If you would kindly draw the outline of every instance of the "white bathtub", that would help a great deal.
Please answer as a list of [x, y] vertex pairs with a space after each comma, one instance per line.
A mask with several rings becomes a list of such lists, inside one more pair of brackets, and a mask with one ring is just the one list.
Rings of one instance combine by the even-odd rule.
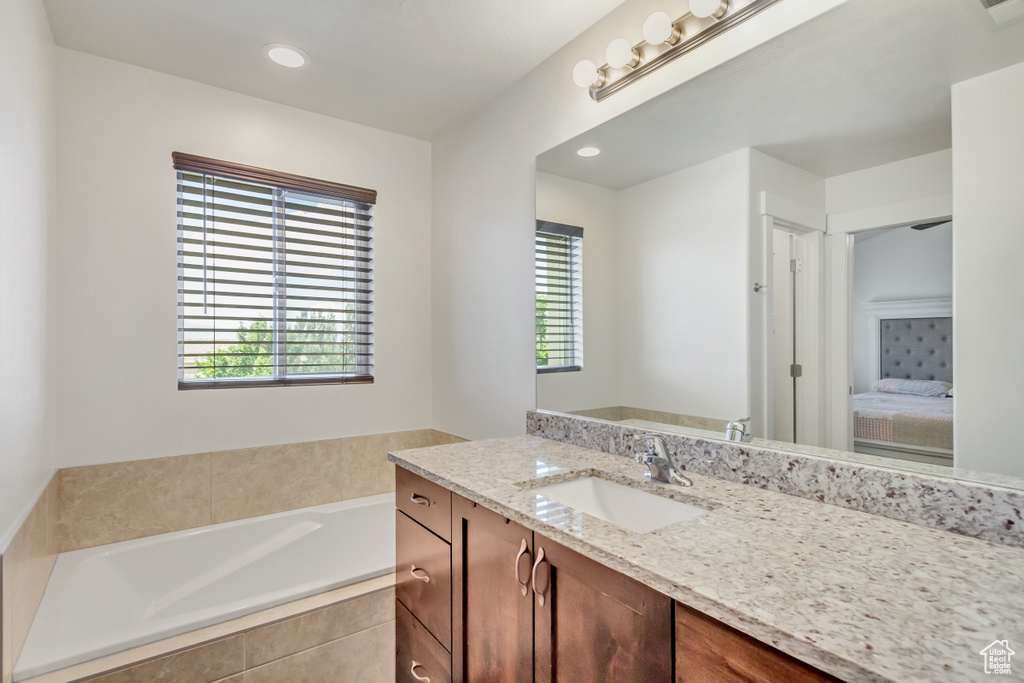
[[394, 493], [369, 497], [63, 553], [59, 556], [14, 672], [15, 682], [238, 617], [298, 599], [390, 573], [395, 566]]

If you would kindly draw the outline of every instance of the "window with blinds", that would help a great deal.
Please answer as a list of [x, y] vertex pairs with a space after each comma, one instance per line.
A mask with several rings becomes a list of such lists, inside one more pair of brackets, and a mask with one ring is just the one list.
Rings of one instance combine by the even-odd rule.
[[537, 220], [535, 244], [536, 320], [536, 360], [538, 373], [576, 371], [581, 370], [583, 365], [582, 318], [582, 248], [583, 228]]
[[307, 383], [364, 383], [373, 382], [373, 266], [372, 218], [376, 195], [375, 191], [176, 153], [178, 222], [178, 376], [180, 389], [283, 385]]

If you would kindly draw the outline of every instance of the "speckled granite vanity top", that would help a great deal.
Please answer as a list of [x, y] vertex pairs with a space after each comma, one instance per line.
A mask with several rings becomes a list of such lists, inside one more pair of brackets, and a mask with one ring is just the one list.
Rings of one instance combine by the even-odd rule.
[[[980, 651], [994, 640], [1008, 640], [1011, 647], [1024, 648], [1024, 551], [748, 486], [692, 474], [693, 488], [662, 485], [643, 479], [644, 467], [627, 458], [536, 437], [524, 436], [402, 451], [390, 454], [391, 461], [827, 672], [847, 681], [958, 681], [987, 679]], [[641, 535], [538, 497], [533, 488], [594, 473], [605, 478], [660, 493], [710, 510], [709, 514]], [[1023, 654], [1012, 675], [1003, 680], [1024, 680]]]

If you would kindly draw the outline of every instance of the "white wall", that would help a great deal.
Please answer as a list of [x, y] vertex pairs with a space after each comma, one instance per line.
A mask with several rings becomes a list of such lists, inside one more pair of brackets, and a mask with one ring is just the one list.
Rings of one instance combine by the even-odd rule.
[[39, 0], [14, 0], [3, 4], [0, 39], [9, 55], [0, 62], [0, 185], [9, 201], [0, 219], [0, 553], [55, 470], [51, 365], [53, 341], [54, 143], [54, 45], [44, 8]]
[[747, 255], [749, 198], [750, 150], [744, 149], [619, 192], [621, 300], [619, 322], [622, 335], [619, 368], [621, 405], [725, 420], [743, 417], [748, 407]]
[[[430, 144], [80, 53], [62, 49], [58, 51], [58, 283], [57, 362], [60, 466], [70, 466], [430, 427], [430, 259]], [[176, 193], [171, 151], [180, 151], [372, 188], [380, 192], [375, 217], [375, 384], [178, 391], [176, 385]]]
[[870, 302], [912, 299], [937, 298], [951, 298], [953, 293], [953, 225], [940, 225], [920, 232], [909, 227], [897, 228], [878, 233], [860, 233], [855, 236], [854, 263], [854, 284], [852, 302], [853, 329], [854, 393], [866, 392], [877, 378], [870, 375], [869, 336], [872, 332], [863, 305]]
[[617, 216], [617, 193], [611, 190], [545, 173], [538, 173], [536, 183], [537, 219], [582, 227], [584, 231], [583, 244], [582, 274], [584, 366], [580, 372], [537, 374], [537, 405], [549, 410], [564, 411], [615, 405], [618, 355], [617, 312], [619, 289], [617, 278], [620, 245]]
[[433, 377], [433, 427], [473, 438], [523, 433], [524, 412], [535, 406], [533, 264], [532, 236], [535, 213], [535, 159], [536, 155], [845, 2], [841, 0], [786, 0], [599, 104], [594, 102], [570, 80], [572, 68], [581, 58], [600, 59], [608, 42], [619, 35], [637, 41], [644, 18], [664, 6], [656, 0], [628, 0], [536, 68], [500, 96], [433, 142], [433, 229], [432, 258], [435, 274], [433, 293], [434, 372]]
[[826, 204], [829, 233], [839, 233], [893, 226], [947, 216], [952, 213], [952, 150], [948, 149], [826, 179]]
[[953, 86], [952, 91], [953, 129], [953, 177], [955, 228], [953, 239], [954, 295], [954, 383], [956, 388], [955, 447], [957, 467], [1024, 476], [1024, 450], [1021, 445], [1020, 424], [1024, 401], [1024, 365], [1017, 360], [1024, 335], [1024, 128], [1024, 62]]

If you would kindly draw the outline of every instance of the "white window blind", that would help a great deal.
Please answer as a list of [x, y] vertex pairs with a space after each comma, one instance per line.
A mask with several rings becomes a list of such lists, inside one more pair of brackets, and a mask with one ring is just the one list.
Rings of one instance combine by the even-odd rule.
[[535, 247], [536, 257], [536, 351], [537, 369], [538, 373], [573, 371], [583, 369], [582, 290], [582, 250], [583, 228], [537, 220]]
[[209, 388], [307, 383], [371, 382], [373, 377], [373, 257], [372, 226], [373, 202], [315, 193], [247, 179], [183, 169], [176, 155], [178, 204], [178, 371], [180, 388]]

